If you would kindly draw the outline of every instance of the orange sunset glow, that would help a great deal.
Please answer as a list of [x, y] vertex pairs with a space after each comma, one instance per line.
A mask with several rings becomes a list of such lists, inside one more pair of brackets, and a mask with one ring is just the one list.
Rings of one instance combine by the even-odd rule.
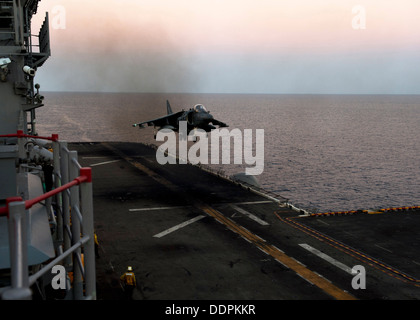
[[[231, 0], [225, 1], [158, 0], [150, 1], [116, 0], [93, 1], [71, 0], [43, 0], [40, 4], [38, 19], [42, 20], [45, 10], [50, 13], [51, 34], [53, 58], [44, 69], [57, 67], [59, 62], [67, 61], [76, 65], [78, 60], [85, 68], [92, 68], [92, 64], [102, 67], [107, 64], [106, 60], [115, 58], [112, 74], [118, 74], [118, 70], [137, 69], [140, 73], [151, 57], [164, 60], [162, 66], [175, 60], [190, 72], [197, 72], [210, 80], [224, 70], [256, 72], [249, 66], [258, 62], [261, 68], [256, 76], [261, 77], [265, 71], [273, 72], [273, 64], [277, 75], [271, 81], [287, 82], [286, 76], [293, 73], [291, 66], [298, 64], [310, 67], [304, 78], [317, 77], [318, 69], [311, 67], [325, 65], [328, 61], [349, 67], [342, 66], [335, 72], [346, 73], [358, 66], [392, 71], [389, 77], [402, 77], [409, 64], [418, 62], [420, 51], [420, 24], [417, 14], [420, 10], [420, 1], [406, 0], [400, 3], [376, 0], [364, 1], [303, 0], [295, 1], [284, 0], [244, 1]], [[58, 85], [64, 88], [67, 84], [62, 75], [53, 81], [50, 70], [46, 70], [44, 80], [51, 90], [58, 90]], [[231, 79], [226, 79], [226, 91], [252, 91], [253, 83], [243, 83], [241, 79], [233, 88]], [[351, 10], [358, 5], [363, 6], [365, 21], [364, 29], [354, 29], [353, 22], [361, 12], [355, 13]], [[201, 86], [190, 90], [209, 91], [220, 91], [220, 88], [208, 86], [204, 80]], [[384, 66], [379, 66], [375, 60], [378, 55], [382, 55]], [[96, 87], [89, 84], [89, 90], [102, 90], [99, 81]], [[420, 75], [410, 72], [410, 80], [418, 80]], [[68, 79], [77, 68], [73, 66], [66, 75]], [[54, 28], [54, 24], [65, 24], [64, 28]], [[354, 83], [348, 83], [347, 89], [355, 88]], [[80, 90], [84, 88], [72, 88], [70, 83], [69, 90]], [[189, 91], [187, 87], [173, 90]], [[135, 86], [126, 89], [136, 92]], [[124, 82], [124, 75], [118, 76]], [[149, 89], [138, 87], [140, 91]], [[254, 87], [257, 92], [263, 89]], [[351, 91], [337, 88], [338, 91]], [[281, 66], [286, 60], [288, 65]], [[131, 63], [129, 67], [123, 63]], [[137, 84], [142, 85], [140, 79]]]

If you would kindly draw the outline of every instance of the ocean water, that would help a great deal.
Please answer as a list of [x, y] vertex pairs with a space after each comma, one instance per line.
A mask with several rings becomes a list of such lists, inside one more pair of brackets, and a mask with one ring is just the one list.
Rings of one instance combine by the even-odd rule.
[[[170, 101], [174, 112], [189, 108], [198, 103], [204, 104], [214, 117], [229, 124], [229, 128], [252, 129], [264, 129], [264, 172], [256, 178], [261, 186], [288, 199], [297, 206], [315, 212], [382, 208], [420, 205], [420, 96], [392, 95], [249, 95], [227, 94], [160, 94], [124, 93], [46, 93], [45, 106], [37, 110], [37, 128], [40, 135], [58, 133], [61, 140], [72, 142], [83, 141], [121, 141], [154, 143], [153, 128], [140, 129], [131, 127], [133, 123], [152, 119], [166, 114], [166, 99]], [[242, 172], [248, 165], [231, 165], [213, 165], [229, 175]]]

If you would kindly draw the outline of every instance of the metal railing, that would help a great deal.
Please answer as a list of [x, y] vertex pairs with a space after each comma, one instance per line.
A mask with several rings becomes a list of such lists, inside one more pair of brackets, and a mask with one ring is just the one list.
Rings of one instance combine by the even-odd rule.
[[[64, 266], [67, 272], [73, 272], [73, 282], [71, 286], [67, 280], [67, 294], [72, 294], [71, 298], [79, 300], [84, 299], [96, 299], [96, 283], [93, 212], [91, 168], [82, 168], [77, 160], [77, 152], [68, 150], [66, 142], [60, 142], [57, 134], [50, 137], [44, 137], [25, 135], [21, 130], [16, 134], [0, 136], [4, 138], [18, 138], [18, 144], [23, 143], [22, 139], [31, 138], [43, 139], [52, 141], [54, 176], [55, 176], [53, 189], [35, 198], [24, 201], [19, 197], [7, 198], [5, 207], [0, 208], [0, 216], [8, 216], [8, 223], [11, 275], [11, 286], [3, 290], [2, 300], [32, 299], [32, 294], [30, 288], [37, 280], [48, 272], [56, 265], [60, 264]], [[56, 214], [56, 229], [52, 234], [52, 238], [55, 244], [56, 257], [38, 270], [35, 274], [29, 275], [27, 251], [28, 224], [26, 211], [36, 204], [45, 201], [46, 208], [53, 207]]]

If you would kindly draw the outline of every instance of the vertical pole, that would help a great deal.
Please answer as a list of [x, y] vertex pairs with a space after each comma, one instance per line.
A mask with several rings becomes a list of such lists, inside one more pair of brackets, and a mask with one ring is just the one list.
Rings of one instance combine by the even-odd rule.
[[27, 247], [28, 235], [27, 220], [25, 206], [25, 202], [14, 199], [14, 202], [9, 202], [8, 205], [9, 214], [8, 221], [9, 243], [11, 271], [11, 289], [6, 291], [2, 296], [2, 299], [7, 300], [30, 300], [32, 296], [32, 293], [29, 287], [28, 265], [27, 254]]
[[15, 36], [15, 45], [18, 46], [20, 45], [19, 37], [20, 33], [18, 29], [19, 25], [18, 23], [18, 19], [17, 12], [18, 12], [17, 8], [16, 1], [13, 1], [13, 10], [14, 16], [13, 20]]
[[33, 108], [30, 112], [31, 122], [31, 135], [37, 135], [36, 128], [36, 120], [35, 111]]
[[86, 296], [90, 297], [94, 300], [96, 300], [96, 279], [95, 262], [94, 239], [94, 226], [92, 188], [92, 181], [91, 168], [80, 168], [80, 175], [88, 178], [86, 182], [85, 182], [80, 185], [81, 193], [81, 199], [83, 218], [83, 230], [84, 236], [89, 236], [89, 239], [84, 246], [85, 275], [86, 289]]
[[[61, 186], [61, 180], [60, 157], [60, 150], [61, 146], [57, 138], [53, 143], [53, 155], [54, 177], [54, 188], [57, 188]], [[62, 245], [63, 239], [63, 226], [62, 205], [62, 201], [61, 194], [57, 194], [55, 197], [56, 205], [56, 216], [57, 222], [56, 241], [59, 246]]]
[[20, 0], [18, 0], [19, 16], [19, 36], [20, 34], [19, 44], [21, 47], [24, 43], [24, 25], [23, 16], [24, 14], [22, 5], [22, 1]]
[[[27, 141], [27, 139], [20, 137], [19, 136], [17, 140], [18, 146], [18, 154], [19, 158], [23, 159], [26, 158], [25, 144]], [[17, 134], [23, 134], [23, 131], [18, 130]]]
[[[79, 186], [73, 186], [70, 190], [71, 221], [72, 223], [71, 227], [72, 233], [72, 245], [73, 245], [79, 242], [81, 229], [80, 228], [80, 222], [77, 214], [76, 213], [76, 207], [79, 207]], [[81, 255], [81, 249], [79, 248], [73, 252], [73, 282], [74, 298], [77, 300], [81, 300], [83, 297], [83, 287], [82, 274], [76, 259], [77, 259], [77, 255]], [[69, 181], [73, 180], [79, 176], [78, 168], [74, 164], [73, 159], [77, 160], [77, 151], [69, 151], [68, 157], [69, 171]]]
[[[70, 237], [68, 233], [67, 233], [65, 229], [70, 226], [69, 202], [69, 196], [65, 190], [62, 194], [62, 199], [63, 229], [63, 252], [69, 249], [71, 245]], [[61, 160], [60, 166], [61, 168], [61, 181], [62, 185], [69, 183], [68, 172], [68, 167], [67, 142], [61, 142], [60, 148]], [[66, 268], [71, 265], [71, 256], [67, 256], [64, 263]]]

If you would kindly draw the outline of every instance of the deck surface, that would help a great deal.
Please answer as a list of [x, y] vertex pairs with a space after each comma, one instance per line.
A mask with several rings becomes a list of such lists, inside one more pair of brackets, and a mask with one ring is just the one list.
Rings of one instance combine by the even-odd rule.
[[[92, 166], [93, 175], [94, 211], [95, 226], [100, 246], [97, 262], [97, 299], [125, 299], [118, 279], [131, 265], [137, 277], [138, 286], [133, 295], [136, 300], [284, 300], [367, 299], [420, 299], [420, 212], [415, 210], [380, 214], [360, 214], [318, 217], [299, 217], [299, 213], [244, 188], [191, 165], [159, 165], [156, 161], [156, 151], [142, 144], [130, 143], [106, 142], [102, 143], [72, 143], [69, 148], [77, 150], [81, 166]], [[356, 266], [364, 266], [366, 277], [366, 288], [353, 289], [352, 282], [361, 283], [351, 269]]]

